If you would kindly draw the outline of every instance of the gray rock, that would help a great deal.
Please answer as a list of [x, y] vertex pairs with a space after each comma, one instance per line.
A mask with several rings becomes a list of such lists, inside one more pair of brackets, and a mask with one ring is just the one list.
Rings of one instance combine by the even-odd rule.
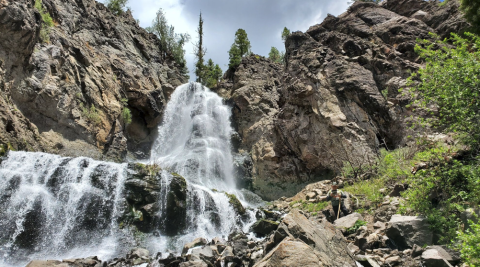
[[340, 218], [334, 222], [335, 227], [336, 227], [342, 230], [343, 231], [354, 226], [356, 222], [360, 220], [363, 221], [363, 218], [361, 214], [357, 213], [353, 213], [341, 218]]
[[414, 244], [421, 246], [426, 245], [431, 245], [432, 243], [433, 235], [430, 229], [426, 218], [418, 216], [409, 216], [393, 215], [388, 224], [386, 231], [386, 235], [397, 245], [399, 249], [403, 250], [408, 248], [412, 248]]
[[252, 225], [251, 230], [252, 231], [255, 233], [262, 235], [267, 235], [271, 233], [272, 231], [276, 230], [279, 224], [278, 222], [268, 220], [264, 219], [260, 219]]
[[421, 258], [424, 263], [426, 267], [453, 267], [446, 259], [442, 257], [441, 253], [436, 249], [427, 249], [422, 253]]
[[183, 262], [178, 265], [180, 267], [208, 267], [207, 263], [206, 263], [202, 261], [190, 261], [186, 262]]
[[461, 260], [460, 255], [458, 251], [455, 251], [443, 246], [433, 245], [435, 246], [429, 246], [428, 245], [427, 250], [429, 250], [433, 249], [437, 251], [439, 255], [453, 265], [457, 265]]
[[206, 245], [208, 242], [205, 238], [196, 238], [191, 242], [187, 244], [185, 244], [182, 250], [182, 254], [186, 254], [190, 249], [195, 247], [202, 246]]

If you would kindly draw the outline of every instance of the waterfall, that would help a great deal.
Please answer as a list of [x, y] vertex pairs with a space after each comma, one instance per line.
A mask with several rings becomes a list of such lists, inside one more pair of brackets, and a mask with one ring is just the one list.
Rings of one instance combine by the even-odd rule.
[[246, 231], [253, 222], [254, 216], [252, 211], [248, 211], [243, 219], [237, 217], [226, 193], [233, 194], [241, 200], [243, 205], [251, 205], [245, 199], [242, 191], [236, 190], [235, 181], [233, 173], [233, 160], [230, 141], [233, 130], [230, 122], [231, 112], [230, 107], [224, 104], [222, 98], [197, 82], [179, 86], [173, 93], [164, 113], [163, 123], [159, 126], [157, 138], [152, 148], [150, 162], [184, 176], [188, 183], [187, 212], [188, 231], [177, 239], [177, 245], [185, 244], [197, 237], [203, 237], [209, 239], [218, 236], [224, 236], [236, 229]]
[[122, 201], [123, 186], [126, 175], [126, 164], [119, 164], [97, 161], [86, 158], [66, 158], [55, 155], [43, 153], [17, 152], [9, 152], [8, 158], [1, 163], [0, 174], [0, 238], [0, 265], [9, 262], [16, 264], [36, 258], [53, 258], [75, 256], [80, 249], [83, 254], [89, 254], [110, 257], [116, 252], [118, 225], [116, 219], [121, 214], [120, 205]]
[[[58, 259], [97, 256], [104, 260], [125, 255], [126, 251], [137, 245], [144, 246], [152, 252], [180, 251], [183, 245], [197, 237], [212, 238], [218, 236], [227, 237], [234, 229], [246, 232], [255, 219], [253, 210], [248, 209], [241, 217], [230, 202], [233, 193], [246, 208], [255, 204], [244, 199], [252, 199], [248, 192], [236, 190], [230, 139], [232, 132], [230, 121], [231, 112], [219, 96], [196, 82], [180, 86], [174, 91], [164, 113], [163, 121], [158, 130], [158, 137], [152, 148], [150, 161], [144, 163], [159, 165], [163, 170], [150, 180], [160, 187], [155, 202], [158, 207], [155, 229], [160, 229], [143, 235], [140, 244], [132, 232], [122, 227], [121, 223], [132, 204], [128, 202], [128, 185], [132, 183], [135, 172], [129, 165], [98, 161], [87, 158], [67, 158], [51, 154], [26, 152], [9, 152], [7, 157], [0, 160], [0, 233], [0, 266], [15, 266], [24, 265], [33, 259]], [[161, 225], [166, 223], [167, 198], [173, 178], [178, 172], [187, 182], [185, 228], [173, 236], [165, 234]]]

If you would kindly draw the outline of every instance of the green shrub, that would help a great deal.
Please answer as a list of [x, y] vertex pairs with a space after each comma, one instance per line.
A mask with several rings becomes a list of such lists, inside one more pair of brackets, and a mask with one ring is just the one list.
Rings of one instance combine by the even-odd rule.
[[359, 228], [365, 225], [367, 225], [367, 221], [357, 220], [354, 225], [354, 226], [351, 227], [346, 229], [346, 233], [349, 234], [355, 233]]
[[110, 11], [116, 15], [120, 15], [123, 14], [125, 7], [128, 2], [128, 0], [106, 0], [105, 3]]
[[325, 201], [321, 202], [313, 203], [301, 200], [299, 201], [294, 201], [290, 203], [290, 206], [292, 206], [298, 203], [302, 204], [298, 207], [298, 209], [312, 213], [312, 216], [314, 212], [315, 214], [315, 215], [319, 212], [323, 210], [328, 206], [329, 202]]
[[35, 0], [35, 4], [34, 7], [38, 10], [41, 15], [43, 23], [41, 27], [40, 34], [40, 38], [42, 42], [46, 43], [50, 42], [49, 36], [50, 32], [50, 27], [54, 27], [54, 23], [52, 18], [48, 12], [43, 8], [41, 0]]
[[367, 200], [373, 203], [378, 203], [382, 202], [383, 198], [383, 194], [380, 193], [380, 189], [385, 187], [384, 179], [379, 178], [373, 178], [373, 179], [362, 181], [357, 182], [351, 185], [346, 185], [342, 190], [351, 193], [355, 195], [364, 196], [366, 200]]
[[469, 220], [470, 229], [463, 231], [462, 230], [458, 231], [457, 242], [454, 246], [461, 252], [461, 256], [465, 263], [472, 267], [480, 267], [480, 224], [474, 222]]
[[82, 111], [82, 115], [88, 119], [94, 126], [97, 126], [101, 124], [101, 118], [98, 111], [96, 109], [93, 104], [91, 105], [90, 109], [87, 108], [83, 106], [82, 102], [80, 105], [80, 107]]
[[123, 105], [124, 106], [121, 113], [121, 118], [125, 124], [126, 125], [130, 124], [132, 121], [132, 117], [131, 110], [127, 107], [126, 107], [128, 104], [128, 99], [122, 97], [121, 102]]

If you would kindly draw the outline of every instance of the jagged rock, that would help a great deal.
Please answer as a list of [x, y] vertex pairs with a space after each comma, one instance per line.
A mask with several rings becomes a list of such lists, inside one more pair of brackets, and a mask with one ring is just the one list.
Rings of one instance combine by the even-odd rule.
[[441, 257], [447, 261], [452, 265], [456, 265], [461, 262], [459, 261], [461, 260], [460, 255], [458, 251], [455, 251], [443, 246], [433, 245], [435, 246], [429, 246], [426, 248], [426, 252], [428, 250], [436, 250]]
[[469, 229], [470, 227], [469, 219], [475, 223], [478, 223], [478, 219], [480, 216], [480, 210], [479, 208], [475, 209], [471, 208], [469, 208], [467, 209], [461, 213], [460, 217], [462, 221], [462, 222], [465, 226], [465, 230]]
[[321, 257], [318, 257], [322, 263], [327, 266], [353, 266], [355, 265], [351, 257], [345, 249], [347, 245], [344, 237], [340, 232], [335, 230], [334, 226], [327, 222], [322, 222], [322, 224], [317, 224], [309, 220], [297, 210], [293, 210], [289, 214], [285, 216], [277, 231], [283, 231], [291, 237], [294, 237], [304, 242], [313, 248], [316, 253], [320, 253]]
[[[0, 100], [0, 144], [11, 144], [16, 150], [45, 151], [70, 156], [86, 156], [99, 159], [106, 158], [118, 161], [124, 160], [127, 151], [148, 153], [154, 130], [161, 118], [167, 100], [173, 88], [187, 81], [172, 57], [166, 56], [157, 37], [141, 28], [129, 12], [117, 17], [102, 4], [93, 0], [75, 1], [43, 0], [43, 6], [56, 23], [49, 32], [49, 42], [43, 42], [40, 38], [41, 17], [30, 0], [5, 0], [0, 3], [0, 86], [3, 96]], [[126, 126], [121, 117], [123, 107], [128, 107], [132, 114], [132, 123]], [[124, 105], [121, 99], [128, 99]]]
[[433, 235], [430, 229], [426, 218], [418, 216], [409, 216], [393, 215], [391, 219], [388, 224], [386, 231], [386, 235], [390, 238], [399, 249], [404, 250], [402, 249], [412, 248], [414, 244], [421, 246], [426, 245], [431, 245], [432, 243]]
[[131, 260], [133, 265], [138, 265], [144, 263], [148, 263], [149, 261], [149, 257], [150, 253], [147, 249], [141, 248], [134, 248], [136, 249], [132, 249], [127, 255], [126, 258]]
[[225, 195], [228, 197], [229, 201], [229, 202], [233, 207], [235, 211], [238, 215], [244, 215], [246, 212], [246, 210], [238, 199], [234, 194], [230, 194], [225, 192]]
[[35, 261], [31, 261], [26, 267], [68, 267], [68, 264], [64, 263], [60, 262], [62, 261], [52, 260], [33, 260]]
[[423, 63], [413, 50], [417, 38], [430, 39], [429, 32], [434, 32], [442, 36], [464, 29], [467, 25], [458, 9], [458, 1], [451, 1], [442, 8], [432, 1], [414, 0], [387, 1], [381, 5], [357, 1], [344, 13], [337, 17], [330, 15], [320, 24], [311, 26], [306, 33], [294, 32], [285, 41], [285, 67], [256, 55], [245, 57], [237, 68], [225, 74], [226, 81], [218, 85], [217, 92], [234, 104], [233, 117], [240, 139], [239, 150], [250, 152], [252, 160], [252, 184], [254, 191], [269, 201], [284, 196], [292, 196], [306, 183], [327, 178], [332, 170], [338, 170], [348, 155], [353, 164], [365, 163], [365, 159], [373, 158], [379, 145], [383, 143], [390, 148], [402, 145], [409, 131], [405, 126], [404, 119], [412, 114], [404, 107], [409, 101], [396, 90], [403, 87], [411, 72], [420, 68]]
[[361, 214], [357, 213], [353, 213], [338, 219], [334, 222], [335, 227], [343, 231], [345, 231], [349, 228], [353, 227], [357, 221], [361, 220], [363, 221], [364, 220]]
[[251, 230], [252, 231], [255, 233], [262, 235], [267, 235], [271, 233], [272, 231], [276, 230], [279, 224], [279, 223], [274, 221], [263, 219], [261, 219], [252, 225]]

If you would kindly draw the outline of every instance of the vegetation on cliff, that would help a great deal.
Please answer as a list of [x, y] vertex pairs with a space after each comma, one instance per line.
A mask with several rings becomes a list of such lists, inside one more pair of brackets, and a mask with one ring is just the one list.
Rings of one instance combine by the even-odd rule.
[[40, 38], [42, 42], [46, 43], [50, 42], [49, 33], [50, 35], [50, 28], [54, 26], [53, 20], [49, 13], [43, 8], [41, 0], [35, 0], [35, 7], [41, 15], [43, 24], [42, 24], [40, 32]]
[[244, 29], [238, 29], [235, 34], [235, 39], [229, 51], [229, 66], [230, 68], [234, 68], [238, 66], [241, 62], [241, 58], [247, 55], [251, 52], [251, 45], [246, 32]]

